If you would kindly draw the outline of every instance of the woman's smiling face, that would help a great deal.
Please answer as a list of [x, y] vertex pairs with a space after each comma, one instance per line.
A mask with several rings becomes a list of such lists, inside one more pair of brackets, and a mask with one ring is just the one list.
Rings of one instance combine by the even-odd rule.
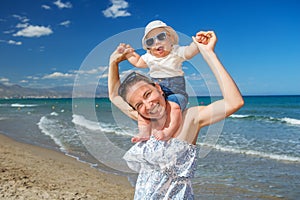
[[159, 119], [164, 115], [166, 106], [166, 101], [163, 95], [163, 92], [158, 84], [155, 84], [155, 86], [149, 84], [142, 81], [140, 81], [133, 85], [127, 92], [126, 98], [128, 103], [137, 110], [137, 112], [141, 115], [146, 118], [153, 119]]

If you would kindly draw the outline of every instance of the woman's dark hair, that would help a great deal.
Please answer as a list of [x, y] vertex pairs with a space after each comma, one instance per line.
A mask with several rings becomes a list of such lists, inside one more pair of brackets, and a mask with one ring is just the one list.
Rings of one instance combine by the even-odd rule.
[[148, 77], [139, 73], [135, 72], [131, 72], [124, 80], [120, 85], [118, 90], [118, 94], [123, 98], [123, 100], [127, 102], [126, 97], [129, 88], [130, 88], [135, 84], [142, 81], [153, 86], [155, 86], [155, 83]]

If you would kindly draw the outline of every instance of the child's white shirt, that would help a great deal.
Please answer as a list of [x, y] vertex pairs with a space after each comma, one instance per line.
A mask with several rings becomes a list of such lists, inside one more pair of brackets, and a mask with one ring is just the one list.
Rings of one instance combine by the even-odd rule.
[[150, 70], [149, 72], [151, 77], [154, 78], [166, 78], [179, 76], [183, 76], [185, 74], [184, 73], [182, 69], [182, 62], [186, 61], [184, 54], [185, 50], [187, 46], [184, 46], [174, 45], [169, 55], [166, 56], [161, 58], [158, 58], [152, 55], [148, 52], [141, 56], [141, 57], [145, 62], [148, 66]]

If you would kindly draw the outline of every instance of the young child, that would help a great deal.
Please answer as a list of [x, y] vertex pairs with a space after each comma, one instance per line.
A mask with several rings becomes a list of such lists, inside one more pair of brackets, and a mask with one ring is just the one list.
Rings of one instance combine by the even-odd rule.
[[[182, 112], [185, 108], [188, 102], [188, 96], [186, 92], [185, 85], [184, 73], [182, 69], [182, 62], [190, 59], [196, 55], [199, 51], [195, 43], [193, 42], [188, 46], [178, 46], [178, 36], [176, 32], [172, 27], [168, 26], [163, 22], [159, 20], [156, 20], [151, 22], [146, 26], [144, 35], [142, 40], [143, 48], [148, 52], [141, 56], [134, 51], [130, 45], [124, 45], [119, 47], [118, 51], [121, 53], [125, 53], [128, 61], [137, 68], [150, 68], [150, 76], [154, 82], [159, 83], [165, 94], [166, 100], [170, 103], [171, 111], [171, 119], [168, 128], [163, 128], [165, 129], [153, 133], [157, 140], [167, 140], [171, 138], [173, 134], [175, 134], [181, 123], [182, 119]], [[131, 139], [132, 142], [136, 142], [148, 140], [151, 134], [151, 121], [139, 115], [138, 118], [138, 123], [139, 133]], [[195, 39], [199, 39], [198, 36], [198, 32]], [[197, 41], [204, 43], [208, 41]]]

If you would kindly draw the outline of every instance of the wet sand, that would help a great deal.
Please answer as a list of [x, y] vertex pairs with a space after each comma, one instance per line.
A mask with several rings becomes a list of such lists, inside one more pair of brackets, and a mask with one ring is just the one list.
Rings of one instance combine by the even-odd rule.
[[133, 199], [134, 189], [127, 180], [127, 178], [110, 174], [101, 173], [96, 169], [91, 168], [88, 164], [82, 163], [73, 158], [67, 156], [62, 153], [30, 145], [17, 142], [0, 134], [0, 199], [49, 199], [70, 199], [74, 200], [85, 199], [109, 199], [113, 200], [118, 199]]

